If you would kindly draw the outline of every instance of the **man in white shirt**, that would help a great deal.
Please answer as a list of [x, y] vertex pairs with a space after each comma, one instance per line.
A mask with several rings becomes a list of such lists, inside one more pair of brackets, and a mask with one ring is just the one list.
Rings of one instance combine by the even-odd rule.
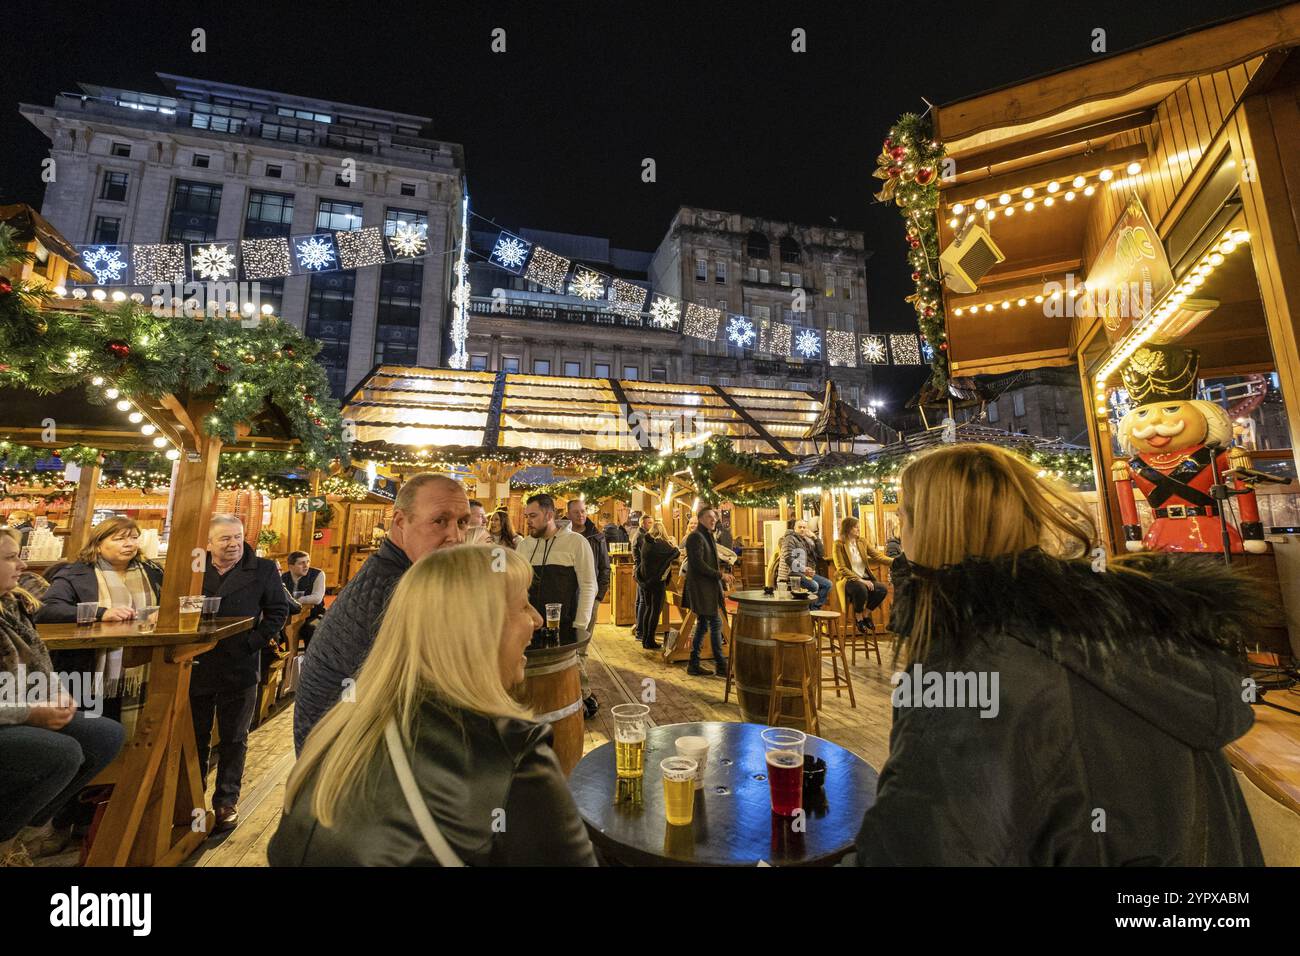
[[[530, 603], [544, 618], [547, 603], [561, 604], [561, 642], [568, 643], [590, 637], [585, 628], [592, 617], [598, 587], [593, 552], [583, 534], [557, 528], [554, 499], [548, 494], [534, 494], [527, 499], [524, 515], [529, 537], [520, 541], [516, 550], [534, 566], [533, 582], [529, 593]], [[587, 717], [593, 717], [599, 707], [594, 695], [590, 693], [583, 699]], [[579, 656], [580, 669], [585, 670], [585, 656]]]

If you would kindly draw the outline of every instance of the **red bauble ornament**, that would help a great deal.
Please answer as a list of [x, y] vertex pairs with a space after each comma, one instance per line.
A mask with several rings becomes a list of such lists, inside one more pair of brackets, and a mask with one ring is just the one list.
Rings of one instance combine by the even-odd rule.
[[324, 425], [323, 419], [317, 417], [312, 419], [313, 424], [319, 427]]
[[927, 185], [933, 180], [935, 172], [933, 168], [929, 167], [920, 167], [915, 174], [915, 182], [922, 186]]
[[217, 362], [214, 367], [218, 370], [217, 371], [223, 374], [229, 373], [231, 371], [231, 367], [223, 363]]
[[51, 453], [52, 457], [57, 458], [61, 458], [61, 451], [57, 450], [53, 450]]
[[7, 279], [0, 278], [0, 293], [8, 293], [12, 292], [12, 285]]
[[888, 175], [892, 178], [898, 178], [901, 174], [903, 170], [901, 166], [894, 165], [889, 167], [887, 171]]
[[108, 343], [106, 347], [110, 354], [120, 360], [125, 360], [131, 353], [131, 348], [127, 343], [119, 340], [115, 340]]
[[900, 161], [906, 157], [907, 151], [905, 147], [900, 145], [890, 149], [889, 154], [895, 161]]
[[893, 144], [892, 137], [886, 137], [884, 141], [883, 146], [886, 151], [890, 149]]
[[948, 349], [948, 343], [942, 341], [939, 345], [940, 350], [947, 351]]
[[918, 271], [914, 271], [911, 275], [912, 280], [915, 282], [919, 281], [921, 277], [921, 273]]
[[920, 244], [921, 244], [919, 238], [913, 237], [908, 240], [909, 247], [913, 249], [919, 248]]
[[935, 311], [930, 307], [926, 307], [923, 311], [923, 315], [928, 318], [933, 317]]
[[312, 395], [304, 395], [304, 401], [308, 403], [314, 403], [316, 398]]

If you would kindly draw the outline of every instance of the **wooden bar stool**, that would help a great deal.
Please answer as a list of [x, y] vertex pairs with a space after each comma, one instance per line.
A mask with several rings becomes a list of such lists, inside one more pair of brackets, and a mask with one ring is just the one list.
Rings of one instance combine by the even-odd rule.
[[[818, 678], [818, 702], [820, 706], [822, 695], [822, 685], [829, 682], [835, 690], [838, 698], [841, 694], [841, 688], [846, 687], [849, 691], [851, 707], [857, 707], [847, 658], [845, 654], [845, 641], [839, 630], [840, 611], [815, 610], [810, 612], [813, 622], [814, 636], [816, 640], [818, 659], [828, 655], [832, 664], [833, 677], [829, 679], [820, 674]], [[843, 679], [841, 680], [839, 668], [843, 664]]]
[[873, 629], [863, 633], [857, 632], [856, 623], [850, 613], [851, 606], [847, 598], [845, 578], [840, 578], [835, 583], [835, 592], [841, 608], [845, 611], [841, 632], [844, 646], [853, 650], [852, 663], [856, 664], [856, 657], [860, 645], [869, 662], [873, 648], [876, 655], [877, 663], [882, 663], [877, 632]]
[[[820, 734], [815, 694], [812, 682], [819, 660], [814, 639], [805, 633], [779, 632], [771, 636], [776, 646], [772, 668], [772, 677], [769, 692], [769, 709], [767, 722], [771, 726], [781, 726], [783, 700], [787, 697], [800, 696], [802, 704], [804, 728], [816, 736]], [[797, 681], [787, 685], [787, 679]]]

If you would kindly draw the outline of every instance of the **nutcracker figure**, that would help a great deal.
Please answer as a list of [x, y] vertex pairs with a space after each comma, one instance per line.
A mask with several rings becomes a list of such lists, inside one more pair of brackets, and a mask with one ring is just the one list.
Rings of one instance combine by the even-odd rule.
[[[1119, 439], [1128, 459], [1113, 462], [1112, 474], [1123, 519], [1126, 549], [1130, 551], [1224, 552], [1221, 502], [1211, 495], [1217, 474], [1239, 504], [1240, 530], [1228, 521], [1227, 534], [1231, 553], [1267, 551], [1254, 492], [1237, 477], [1222, 477], [1229, 470], [1251, 467], [1246, 450], [1232, 446], [1232, 423], [1225, 410], [1216, 403], [1194, 399], [1199, 363], [1196, 350], [1149, 345], [1135, 351], [1121, 375], [1135, 406], [1119, 423]], [[1133, 490], [1135, 484], [1148, 501], [1155, 518], [1143, 539]]]

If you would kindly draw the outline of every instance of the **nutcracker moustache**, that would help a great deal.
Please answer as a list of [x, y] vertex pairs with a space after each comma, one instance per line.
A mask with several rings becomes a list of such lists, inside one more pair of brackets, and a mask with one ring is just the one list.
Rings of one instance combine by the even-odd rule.
[[[1223, 528], [1219, 518], [1221, 503], [1210, 494], [1215, 474], [1251, 466], [1246, 450], [1232, 446], [1232, 424], [1225, 410], [1215, 403], [1193, 398], [1198, 369], [1197, 351], [1148, 345], [1136, 351], [1121, 374], [1126, 388], [1137, 405], [1119, 422], [1119, 439], [1128, 459], [1113, 462], [1112, 475], [1123, 520], [1127, 551], [1223, 552]], [[1229, 551], [1259, 553], [1267, 551], [1254, 491], [1234, 477], [1228, 483], [1240, 511], [1240, 530], [1228, 522]], [[1134, 484], [1144, 494], [1155, 518], [1143, 539], [1134, 494]]]

